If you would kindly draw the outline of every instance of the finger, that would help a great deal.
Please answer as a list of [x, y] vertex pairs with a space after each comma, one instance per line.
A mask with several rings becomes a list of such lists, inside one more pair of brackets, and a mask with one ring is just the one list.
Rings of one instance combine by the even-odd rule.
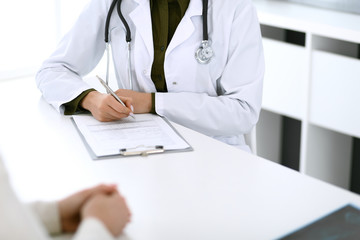
[[106, 116], [105, 118], [104, 114], [100, 116], [95, 117], [96, 119], [102, 122], [110, 122], [115, 120], [119, 120], [117, 119], [116, 119], [113, 117], [107, 117], [111, 115], [109, 115], [106, 113], [105, 112]]
[[117, 190], [117, 185], [115, 184], [100, 184], [92, 189], [94, 189], [94, 191], [110, 192], [118, 191]]
[[86, 200], [90, 197], [96, 194], [101, 194], [99, 193], [105, 194], [109, 194], [113, 192], [117, 191], [117, 189], [116, 185], [109, 185], [101, 184], [87, 189], [85, 189], [77, 193], [79, 197], [80, 197], [82, 202]]
[[[118, 95], [118, 96], [120, 99], [125, 105], [125, 108], [120, 102], [121, 106], [121, 111], [119, 112], [123, 112], [126, 113], [131, 111], [131, 107], [133, 100], [131, 97], [127, 97], [121, 96]], [[115, 100], [117, 104], [118, 102], [114, 97], [114, 100]], [[114, 109], [118, 111], [120, 110], [118, 109]], [[114, 101], [113, 101], [110, 102], [114, 103]]]
[[104, 114], [106, 114], [105, 118], [109, 121], [113, 121], [128, 117], [129, 115], [130, 114], [121, 113], [117, 112], [117, 111], [110, 107], [108, 111]]
[[124, 89], [119, 89], [115, 91], [116, 95], [118, 95], [120, 97], [130, 97], [130, 96], [132, 92], [132, 90]]
[[[112, 105], [111, 107], [110, 104], [114, 104], [115, 106], [115, 107], [119, 104], [122, 108], [126, 109], [126, 107], [124, 107], [114, 99], [116, 101], [112, 103], [106, 103], [106, 105], [102, 107], [98, 113], [97, 114], [97, 119], [100, 121], [104, 122], [108, 122], [121, 119], [126, 117], [130, 114], [128, 112], [127, 114], [125, 113], [119, 112], [114, 109]], [[128, 111], [130, 112], [129, 109]]]
[[109, 193], [108, 194], [118, 191], [117, 189], [117, 185], [115, 184], [103, 184], [98, 188], [100, 188], [99, 190], [105, 193]]
[[120, 97], [120, 98], [124, 103], [128, 109], [129, 109], [133, 112], [134, 112], [133, 103], [133, 99], [129, 97]]
[[126, 211], [127, 211], [129, 217], [131, 216], [131, 212], [129, 208], [125, 198], [117, 191], [118, 192], [115, 192], [111, 195], [115, 198], [116, 198], [119, 203], [124, 206]]
[[109, 105], [113, 104], [117, 104], [116, 100], [111, 96], [110, 95], [106, 95], [99, 103], [97, 108], [93, 111], [92, 112], [93, 116], [99, 121], [104, 122], [108, 122], [120, 119], [126, 117], [125, 113], [124, 115], [123, 113], [122, 115], [117, 112], [110, 106]]
[[[116, 116], [125, 115], [128, 116], [130, 113], [131, 112], [130, 107], [124, 106], [115, 99], [116, 98], [112, 98], [114, 97], [110, 98], [108, 102], [108, 106], [113, 109], [116, 113], [115, 117]], [[131, 100], [127, 99], [126, 98], [126, 102], [130, 102], [131, 104]]]
[[117, 185], [113, 184], [100, 184], [90, 189], [90, 195], [99, 194], [110, 194], [117, 191]]

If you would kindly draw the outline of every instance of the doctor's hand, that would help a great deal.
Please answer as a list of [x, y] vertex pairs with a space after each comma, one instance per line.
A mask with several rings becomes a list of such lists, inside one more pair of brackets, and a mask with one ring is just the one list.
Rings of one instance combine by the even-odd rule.
[[103, 122], [107, 122], [121, 119], [129, 116], [132, 111], [132, 99], [130, 98], [119, 96], [126, 106], [125, 107], [115, 99], [112, 95], [108, 94], [101, 93], [97, 91], [92, 91], [85, 96], [80, 104], [82, 108], [89, 110], [96, 119]]
[[120, 97], [127, 97], [132, 99], [132, 104], [134, 107], [134, 113], [148, 113], [151, 111], [152, 103], [151, 93], [147, 93], [139, 92], [134, 91], [125, 89], [120, 89], [114, 92]]
[[75, 232], [80, 223], [81, 215], [81, 210], [87, 202], [93, 197], [97, 195], [109, 195], [117, 191], [116, 185], [107, 185], [101, 184], [101, 185], [80, 191], [58, 202], [58, 206], [61, 224], [62, 228], [62, 232]]
[[102, 222], [112, 234], [116, 237], [121, 234], [123, 230], [126, 225], [130, 220], [131, 214], [127, 206], [125, 199], [117, 192], [113, 192], [113, 193], [109, 195], [101, 194], [95, 196], [88, 201], [85, 205], [81, 212], [81, 216], [83, 219], [88, 218], [96, 218]]

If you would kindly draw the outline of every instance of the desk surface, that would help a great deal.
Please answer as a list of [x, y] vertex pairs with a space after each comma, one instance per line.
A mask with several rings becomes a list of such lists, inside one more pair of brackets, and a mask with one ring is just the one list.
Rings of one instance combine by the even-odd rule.
[[172, 153], [142, 157], [120, 158], [96, 161], [92, 160], [73, 125], [69, 117], [60, 115], [42, 99], [32, 78], [19, 80], [0, 82], [0, 147], [12, 179], [13, 186], [21, 199], [27, 201], [39, 199], [48, 200], [57, 199], [82, 188], [103, 182], [117, 184], [127, 200], [133, 214], [132, 222], [128, 226], [122, 239], [146, 240], [239, 239], [273, 239], [283, 235], [348, 203], [360, 206], [360, 196], [312, 178], [305, 176], [267, 160], [252, 155], [175, 124], [178, 130], [193, 147], [194, 152]]

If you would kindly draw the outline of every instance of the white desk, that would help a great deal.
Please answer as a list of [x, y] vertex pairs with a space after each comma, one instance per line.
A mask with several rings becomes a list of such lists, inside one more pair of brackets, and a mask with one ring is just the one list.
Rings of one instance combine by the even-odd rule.
[[69, 117], [59, 115], [55, 110], [42, 100], [33, 79], [0, 82], [0, 145], [16, 191], [22, 200], [27, 201], [38, 199], [57, 199], [84, 187], [91, 186], [99, 182], [117, 183], [127, 199], [133, 215], [132, 221], [126, 229], [123, 239], [148, 240], [253, 239], [274, 239], [315, 219], [349, 202], [360, 206], [360, 196], [303, 175], [266, 160], [251, 155], [180, 126], [175, 125], [179, 131], [194, 148], [193, 152], [177, 153], [96, 161], [91, 159]]

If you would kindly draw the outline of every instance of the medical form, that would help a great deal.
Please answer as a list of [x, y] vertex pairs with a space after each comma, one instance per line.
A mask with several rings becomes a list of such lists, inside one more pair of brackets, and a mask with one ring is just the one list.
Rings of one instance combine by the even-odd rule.
[[184, 150], [191, 149], [190, 145], [185, 141], [166, 119], [154, 114], [137, 114], [135, 119], [128, 117], [117, 121], [109, 122], [100, 122], [90, 115], [74, 115], [73, 119], [84, 140], [96, 156], [99, 157], [118, 155], [123, 151], [133, 152], [134, 151], [139, 152], [151, 150], [159, 148], [159, 147], [165, 151], [176, 150]]

